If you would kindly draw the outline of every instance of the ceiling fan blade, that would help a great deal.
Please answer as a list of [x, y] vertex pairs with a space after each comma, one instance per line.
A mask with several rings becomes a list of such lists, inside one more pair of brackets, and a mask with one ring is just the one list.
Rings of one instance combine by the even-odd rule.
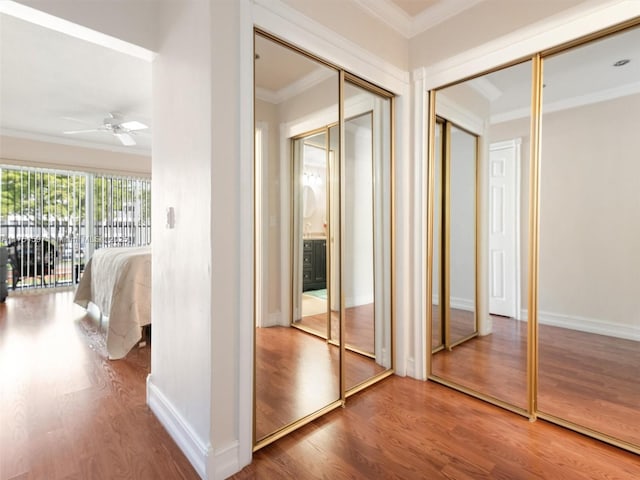
[[121, 127], [125, 129], [133, 131], [146, 129], [150, 127], [138, 121], [128, 121], [120, 124], [120, 128]]
[[81, 130], [65, 131], [62, 133], [66, 134], [75, 134], [82, 133], [99, 132], [106, 131], [103, 129], [83, 129], [85, 130]]
[[136, 143], [132, 136], [126, 133], [114, 133], [114, 134], [120, 141], [123, 145], [127, 146], [131, 146], [136, 145]]

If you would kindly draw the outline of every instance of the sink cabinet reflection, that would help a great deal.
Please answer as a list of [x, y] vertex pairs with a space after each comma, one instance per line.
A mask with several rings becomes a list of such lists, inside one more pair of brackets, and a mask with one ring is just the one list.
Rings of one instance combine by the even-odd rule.
[[318, 290], [326, 289], [326, 239], [305, 239], [303, 242], [303, 291]]

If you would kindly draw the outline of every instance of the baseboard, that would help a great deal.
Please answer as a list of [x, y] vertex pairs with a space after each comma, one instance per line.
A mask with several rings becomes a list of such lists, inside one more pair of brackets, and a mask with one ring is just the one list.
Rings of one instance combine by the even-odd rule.
[[210, 472], [210, 478], [213, 480], [223, 480], [238, 472], [240, 470], [239, 457], [239, 443], [236, 440], [225, 447], [215, 450], [209, 458], [208, 472]]
[[151, 373], [147, 378], [147, 404], [190, 462], [202, 479], [207, 479], [207, 471], [209, 462], [213, 460], [212, 449], [209, 443], [203, 442], [184, 419], [177, 411], [158, 387], [153, 384]]
[[365, 305], [369, 304], [374, 302], [374, 298], [372, 292], [371, 294], [367, 293], [367, 294], [360, 295], [352, 297], [345, 298], [345, 308], [351, 308], [356, 306]]
[[[640, 341], [640, 327], [628, 325], [622, 325], [603, 320], [543, 311], [538, 311], [538, 320], [539, 324], [552, 326], [601, 335], [636, 341]], [[522, 321], [527, 321], [528, 317], [528, 311], [524, 308], [521, 312], [521, 317]]]
[[472, 299], [468, 299], [459, 297], [451, 297], [449, 304], [450, 308], [461, 310], [470, 311], [475, 311], [475, 303]]
[[406, 363], [406, 376], [410, 377], [411, 378], [417, 378], [416, 375], [415, 366], [415, 362], [414, 358], [407, 358]]

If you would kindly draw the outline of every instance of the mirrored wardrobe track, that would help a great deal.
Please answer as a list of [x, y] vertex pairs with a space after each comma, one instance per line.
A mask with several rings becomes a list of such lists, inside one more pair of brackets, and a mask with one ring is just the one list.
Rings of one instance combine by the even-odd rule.
[[610, 29], [430, 92], [428, 178], [429, 202], [427, 256], [427, 345], [431, 346], [427, 377], [530, 418], [541, 418], [640, 454], [640, 199], [640, 167], [636, 137], [640, 127], [640, 18]]
[[335, 408], [345, 404], [347, 397], [393, 373], [392, 264], [393, 238], [393, 95], [262, 31], [254, 31], [255, 58], [255, 293], [254, 448], [258, 449]]

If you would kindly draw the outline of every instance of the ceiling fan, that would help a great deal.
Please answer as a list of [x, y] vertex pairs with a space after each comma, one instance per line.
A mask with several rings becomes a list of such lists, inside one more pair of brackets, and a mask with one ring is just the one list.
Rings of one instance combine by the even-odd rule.
[[65, 134], [75, 134], [99, 132], [109, 133], [117, 137], [122, 144], [126, 146], [132, 146], [137, 144], [133, 137], [137, 132], [148, 128], [148, 126], [138, 121], [125, 121], [120, 115], [113, 113], [109, 113], [107, 118], [103, 119], [103, 125], [97, 128], [89, 129], [66, 131], [62, 132]]

